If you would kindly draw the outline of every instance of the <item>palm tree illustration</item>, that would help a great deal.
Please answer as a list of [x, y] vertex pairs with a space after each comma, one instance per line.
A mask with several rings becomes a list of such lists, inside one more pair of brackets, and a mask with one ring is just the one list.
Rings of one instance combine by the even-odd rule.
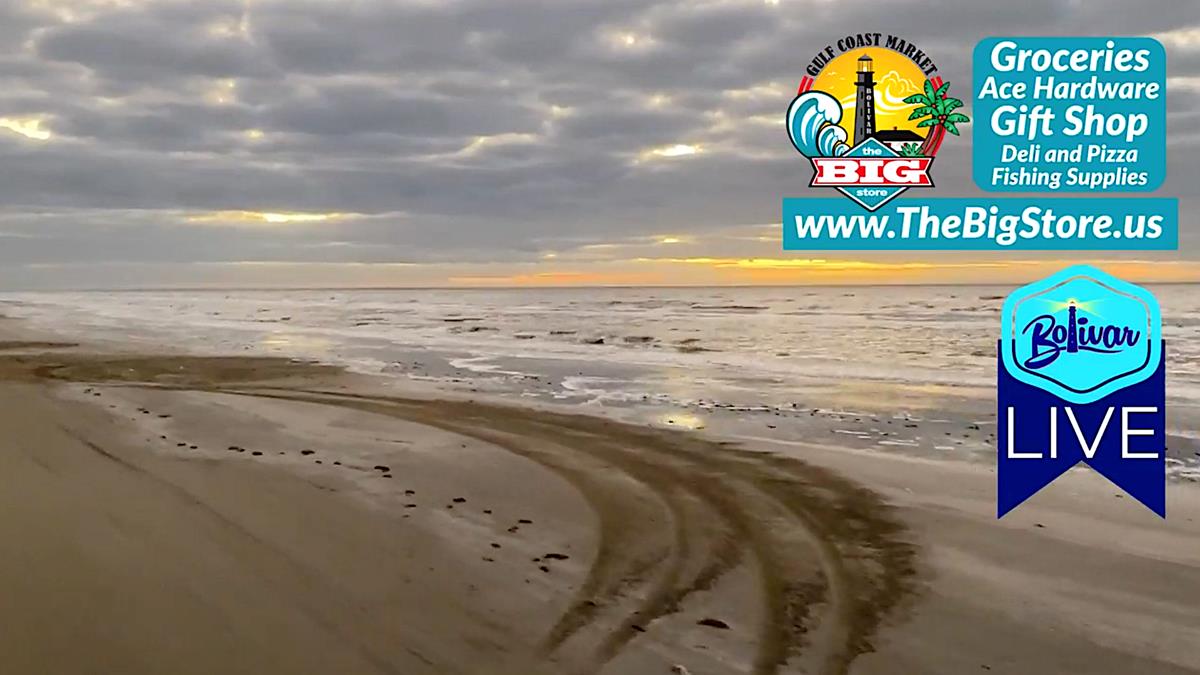
[[911, 95], [904, 99], [905, 103], [919, 105], [912, 112], [908, 119], [913, 120], [923, 117], [928, 117], [917, 124], [918, 127], [932, 127], [920, 148], [920, 155], [929, 156], [939, 144], [947, 131], [955, 135], [960, 135], [956, 125], [970, 121], [968, 116], [952, 111], [963, 106], [963, 101], [946, 96], [950, 86], [950, 82], [945, 82], [935, 90], [930, 80], [924, 82], [924, 92]]

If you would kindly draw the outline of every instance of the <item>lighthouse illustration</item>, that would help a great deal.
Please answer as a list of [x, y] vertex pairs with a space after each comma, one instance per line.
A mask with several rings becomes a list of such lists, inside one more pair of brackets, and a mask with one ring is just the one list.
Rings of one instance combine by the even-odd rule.
[[865, 53], [857, 60], [856, 101], [855, 132], [853, 141], [854, 145], [860, 144], [875, 134], [874, 78], [873, 59]]
[[1068, 323], [1067, 344], [1066, 349], [1067, 353], [1075, 353], [1079, 352], [1077, 330], [1077, 309], [1076, 304], [1073, 300], [1069, 302], [1068, 315]]

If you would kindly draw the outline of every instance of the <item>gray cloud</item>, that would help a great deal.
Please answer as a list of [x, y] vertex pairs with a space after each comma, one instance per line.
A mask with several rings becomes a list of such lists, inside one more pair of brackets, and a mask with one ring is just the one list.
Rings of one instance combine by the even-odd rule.
[[387, 83], [361, 84], [334, 84], [324, 87], [316, 93], [283, 100], [266, 106], [262, 121], [267, 128], [324, 136], [338, 136], [365, 133], [380, 133], [400, 135], [468, 138], [472, 136], [532, 132], [540, 127], [538, 112], [512, 101], [448, 96], [434, 97], [417, 92], [395, 91]]
[[[906, 37], [930, 52], [959, 95], [969, 101], [971, 48], [990, 35], [1152, 34], [1200, 26], [1200, 3], [1185, 1], [902, 0], [886, 4], [887, 26], [880, 25], [881, 4], [862, 0], [825, 4], [725, 0], [393, 1], [280, 0], [54, 4], [0, 0], [0, 117], [40, 119], [52, 138], [39, 142], [0, 129], [0, 266], [96, 263], [97, 275], [117, 264], [276, 262], [533, 262], [545, 251], [680, 232], [714, 240], [737, 227], [777, 220], [779, 196], [801, 193], [811, 171], [785, 140], [781, 117], [809, 58], [824, 45], [854, 32], [883, 30]], [[1184, 197], [1185, 227], [1193, 227], [1200, 125], [1194, 111], [1200, 88], [1200, 45], [1193, 38], [1168, 43], [1171, 76], [1192, 84], [1171, 90], [1170, 178], [1160, 193]], [[221, 210], [333, 212], [358, 215], [317, 223], [212, 225], [188, 215]], [[969, 132], [939, 153], [938, 172], [938, 195], [972, 194]], [[703, 153], [671, 160], [645, 161], [645, 151], [678, 143], [699, 144]], [[738, 252], [777, 254], [778, 243], [739, 239]], [[1200, 252], [1185, 236], [1186, 257]]]

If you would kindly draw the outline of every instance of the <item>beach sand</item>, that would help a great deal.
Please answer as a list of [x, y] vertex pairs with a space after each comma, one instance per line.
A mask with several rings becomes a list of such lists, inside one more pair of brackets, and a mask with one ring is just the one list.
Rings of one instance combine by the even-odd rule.
[[1161, 520], [1092, 473], [1075, 471], [1001, 521], [994, 517], [994, 472], [987, 466], [841, 449], [803, 440], [739, 446], [693, 432], [652, 429], [600, 418], [481, 400], [440, 400], [324, 366], [277, 359], [136, 354], [111, 346], [78, 346], [4, 321], [0, 330], [0, 533], [0, 662], [3, 673], [463, 673], [475, 675], [723, 673], [1200, 673], [1200, 489], [1170, 485], [1167, 521]]

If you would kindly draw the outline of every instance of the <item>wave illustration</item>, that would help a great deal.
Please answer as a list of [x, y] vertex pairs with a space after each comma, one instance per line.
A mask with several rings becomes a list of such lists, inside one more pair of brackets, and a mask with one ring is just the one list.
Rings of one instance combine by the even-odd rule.
[[838, 125], [842, 117], [842, 107], [834, 97], [822, 91], [808, 91], [796, 97], [789, 108], [787, 116], [787, 129], [793, 144], [799, 152], [808, 157], [824, 157], [844, 155], [850, 148], [846, 142], [848, 133]]

